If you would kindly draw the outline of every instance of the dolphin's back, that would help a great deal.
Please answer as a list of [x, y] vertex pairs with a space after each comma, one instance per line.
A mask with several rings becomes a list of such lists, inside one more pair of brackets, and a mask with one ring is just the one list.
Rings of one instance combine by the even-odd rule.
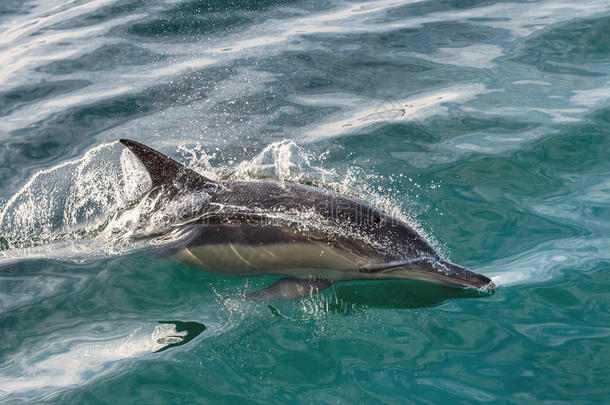
[[238, 207], [242, 207], [249, 212], [275, 213], [288, 214], [304, 226], [312, 225], [320, 232], [326, 226], [327, 239], [340, 241], [344, 244], [348, 244], [352, 241], [365, 238], [369, 250], [373, 244], [375, 248], [365, 254], [373, 255], [373, 251], [384, 260], [397, 260], [401, 258], [424, 254], [437, 257], [437, 255], [428, 242], [406, 223], [356, 198], [345, 196], [328, 189], [287, 182], [281, 184], [274, 181], [250, 181], [229, 183], [226, 188], [218, 191], [211, 200], [219, 205]]

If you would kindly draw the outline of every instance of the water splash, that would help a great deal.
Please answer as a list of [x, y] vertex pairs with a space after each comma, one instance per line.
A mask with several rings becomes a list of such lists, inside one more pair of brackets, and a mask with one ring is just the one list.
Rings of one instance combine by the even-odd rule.
[[273, 179], [283, 183], [284, 181], [301, 182], [309, 182], [319, 184], [326, 184], [336, 179], [337, 175], [335, 171], [314, 166], [308, 154], [299, 146], [294, 141], [288, 140], [281, 140], [273, 143], [264, 148], [260, 153], [250, 160], [245, 160], [238, 164], [235, 170], [229, 175], [231, 179], [239, 180], [260, 179]]
[[[11, 260], [38, 257], [84, 260], [95, 257], [127, 253], [151, 244], [170, 243], [183, 236], [172, 231], [179, 220], [197, 211], [209, 196], [206, 192], [190, 193], [168, 201], [158, 198], [142, 198], [151, 186], [149, 177], [138, 159], [118, 143], [114, 142], [93, 148], [82, 157], [36, 173], [0, 210], [0, 260]], [[209, 154], [198, 144], [191, 146], [182, 145], [178, 148], [187, 166], [211, 179], [248, 181], [258, 179], [271, 179], [282, 183], [287, 181], [312, 184], [369, 201], [421, 231], [420, 227], [409, 218], [391, 198], [383, 196], [382, 191], [369, 184], [373, 175], [364, 173], [356, 168], [351, 168], [341, 177], [336, 171], [323, 168], [320, 157], [314, 157], [293, 141], [283, 140], [269, 145], [256, 155], [233, 166], [229, 164], [213, 166], [211, 162], [217, 158], [216, 154]], [[273, 212], [279, 219], [325, 227], [331, 233], [342, 232], [335, 225], [326, 222], [313, 212]], [[350, 235], [363, 238], [367, 235]]]
[[104, 226], [111, 214], [130, 205], [150, 187], [150, 181], [145, 173], [136, 169], [138, 164], [137, 159], [126, 151], [115, 142], [98, 146], [88, 151], [82, 158], [66, 162], [51, 168], [39, 171], [1, 208], [0, 215], [0, 234], [8, 248], [19, 248], [48, 243], [52, 241], [73, 239], [85, 236]]

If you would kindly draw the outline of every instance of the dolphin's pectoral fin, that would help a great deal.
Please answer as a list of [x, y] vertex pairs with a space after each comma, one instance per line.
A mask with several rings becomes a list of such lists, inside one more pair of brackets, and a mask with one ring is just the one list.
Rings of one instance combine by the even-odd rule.
[[258, 301], [264, 301], [287, 300], [295, 299], [313, 295], [333, 285], [336, 281], [324, 279], [310, 279], [284, 278], [279, 280], [270, 286], [245, 295], [245, 300]]

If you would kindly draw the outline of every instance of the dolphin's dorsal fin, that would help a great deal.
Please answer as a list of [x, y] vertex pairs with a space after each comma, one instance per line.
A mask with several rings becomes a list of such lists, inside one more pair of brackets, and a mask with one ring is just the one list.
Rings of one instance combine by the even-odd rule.
[[138, 142], [127, 139], [120, 139], [119, 141], [138, 157], [138, 158], [145, 167], [151, 179], [153, 188], [163, 187], [176, 188], [179, 186], [188, 189], [199, 189], [203, 188], [216, 187], [217, 183], [197, 173], [165, 155]]

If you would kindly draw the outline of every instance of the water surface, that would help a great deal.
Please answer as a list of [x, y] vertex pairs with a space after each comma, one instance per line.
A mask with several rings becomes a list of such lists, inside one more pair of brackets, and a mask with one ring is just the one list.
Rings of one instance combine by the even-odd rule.
[[[610, 4], [602, 0], [480, 1], [332, 1], [248, 0], [220, 1], [102, 0], [78, 1], [4, 1], [0, 6], [0, 287], [0, 402], [156, 403], [311, 403], [604, 402], [610, 397], [610, 205], [610, 35]], [[499, 287], [494, 295], [482, 298], [448, 288], [413, 283], [347, 282], [300, 301], [262, 304], [239, 301], [239, 295], [270, 284], [274, 277], [234, 278], [185, 267], [148, 254], [129, 238], [136, 230], [116, 212], [134, 202], [148, 184], [145, 174], [115, 140], [126, 137], [143, 142], [214, 178], [271, 178], [321, 184], [364, 198], [411, 221], [448, 259], [492, 277]]]

